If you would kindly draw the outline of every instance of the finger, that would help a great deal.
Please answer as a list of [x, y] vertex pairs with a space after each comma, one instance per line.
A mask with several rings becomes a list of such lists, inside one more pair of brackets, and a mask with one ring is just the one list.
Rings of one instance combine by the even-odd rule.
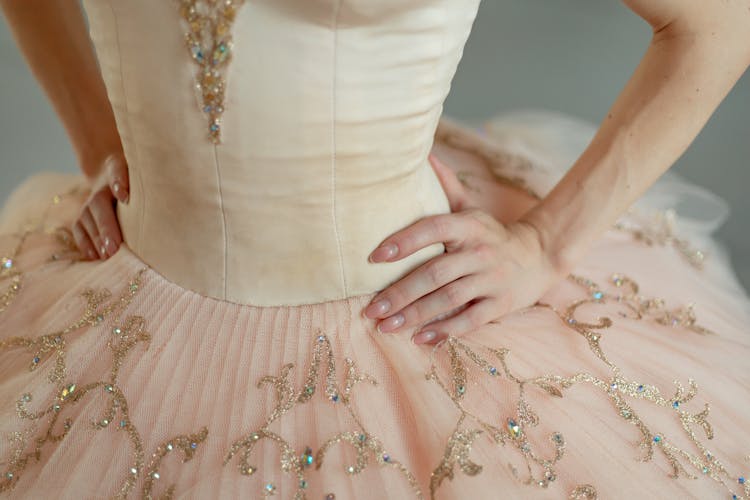
[[90, 203], [80, 215], [79, 220], [86, 232], [96, 251], [100, 258], [106, 258], [106, 249], [103, 247], [100, 235], [96, 224], [90, 210]]
[[433, 344], [442, 341], [448, 336], [460, 336], [475, 330], [484, 325], [496, 319], [504, 313], [500, 303], [497, 299], [482, 299], [471, 305], [456, 315], [444, 320], [439, 321], [425, 326], [420, 332], [414, 335], [413, 340], [416, 344], [426, 343]]
[[81, 253], [89, 260], [95, 260], [98, 258], [98, 254], [88, 234], [80, 221], [77, 221], [74, 225], [72, 229], [73, 236], [77, 246]]
[[384, 262], [395, 261], [406, 257], [423, 248], [436, 243], [445, 243], [449, 248], [458, 247], [464, 241], [468, 234], [466, 218], [457, 214], [442, 214], [426, 217], [388, 237], [378, 248], [373, 251], [369, 258], [371, 262]]
[[443, 254], [428, 261], [392, 285], [376, 296], [365, 310], [365, 316], [372, 318], [383, 318], [401, 310], [422, 297], [464, 276], [478, 271], [478, 266], [464, 252], [450, 254]]
[[430, 154], [428, 158], [442, 186], [450, 205], [452, 212], [457, 212], [469, 207], [469, 199], [465, 188], [458, 178], [455, 172], [438, 158], [435, 154]]
[[119, 225], [116, 218], [113, 203], [107, 191], [100, 191], [92, 200], [89, 206], [92, 215], [97, 226], [103, 247], [107, 256], [113, 256], [119, 247], [121, 240]]
[[483, 296], [486, 291], [480, 276], [475, 274], [463, 277], [444, 286], [420, 299], [403, 309], [401, 313], [405, 319], [402, 328], [407, 328], [424, 324], [442, 315], [457, 311], [458, 309]]
[[113, 195], [119, 201], [127, 204], [129, 200], [129, 177], [127, 165], [120, 155], [110, 155], [106, 161], [106, 167], [108, 171], [108, 175], [110, 188]]

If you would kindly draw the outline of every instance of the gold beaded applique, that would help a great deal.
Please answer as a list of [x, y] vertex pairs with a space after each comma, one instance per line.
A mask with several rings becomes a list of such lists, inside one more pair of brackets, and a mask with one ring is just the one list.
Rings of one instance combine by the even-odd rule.
[[208, 138], [215, 144], [221, 143], [221, 116], [224, 110], [226, 87], [226, 73], [232, 53], [232, 41], [231, 28], [238, 10], [243, 4], [245, 0], [179, 0], [180, 14], [189, 27], [185, 35], [186, 43], [192, 59], [198, 66], [195, 82], [195, 87], [201, 108], [208, 119]]
[[[145, 477], [142, 492], [143, 498], [151, 498], [155, 479], [160, 479], [159, 466], [169, 452], [178, 450], [182, 452], [184, 462], [192, 458], [198, 445], [206, 439], [208, 430], [204, 428], [193, 434], [176, 436], [158, 446], [147, 463], [144, 445], [140, 433], [131, 419], [125, 393], [118, 383], [119, 370], [128, 354], [140, 343], [149, 343], [150, 335], [144, 330], [145, 321], [142, 317], [130, 316], [122, 319], [122, 315], [141, 286], [142, 269], [119, 296], [113, 299], [109, 291], [87, 290], [82, 294], [86, 302], [83, 312], [79, 318], [61, 330], [35, 338], [25, 337], [13, 337], [0, 341], [0, 352], [21, 349], [27, 351], [30, 357], [29, 371], [34, 371], [53, 356], [54, 362], [48, 379], [57, 386], [56, 395], [48, 402], [35, 409], [31, 409], [34, 399], [31, 393], [23, 393], [16, 404], [18, 418], [32, 422], [26, 430], [13, 433], [11, 439], [13, 446], [9, 457], [2, 461], [5, 469], [0, 478], [0, 492], [12, 490], [32, 460], [39, 461], [45, 448], [62, 442], [69, 435], [74, 420], [64, 417], [66, 410], [83, 401], [87, 396], [104, 398], [107, 402], [101, 417], [90, 423], [95, 430], [103, 430], [110, 427], [126, 432], [133, 448], [130, 467], [123, 474], [116, 498], [126, 498], [140, 477]], [[108, 343], [112, 358], [112, 367], [108, 379], [87, 382], [66, 380], [67, 374], [65, 359], [67, 339], [78, 331], [101, 325], [112, 316], [111, 338]], [[174, 492], [174, 485], [170, 485], [158, 498], [171, 498]]]
[[[296, 474], [298, 485], [294, 500], [306, 500], [305, 490], [308, 484], [305, 474], [306, 469], [314, 464], [317, 471], [321, 468], [326, 452], [338, 443], [349, 443], [356, 452], [355, 463], [346, 467], [347, 474], [356, 475], [366, 468], [372, 456], [378, 465], [391, 467], [399, 471], [408, 481], [418, 498], [423, 498], [416, 478], [403, 464], [389, 455], [378, 438], [368, 433], [351, 404], [352, 389], [360, 382], [367, 382], [377, 386], [377, 382], [373, 377], [359, 372], [353, 360], [345, 357], [346, 373], [343, 388], [339, 387], [336, 377], [336, 365], [330, 339], [318, 331], [304, 387], [299, 390], [294, 389], [290, 376], [294, 365], [290, 363], [283, 366], [278, 376], [263, 376], [257, 384], [258, 389], [269, 383], [275, 389], [276, 405], [270, 415], [259, 429], [234, 442], [224, 461], [225, 465], [239, 453], [238, 469], [242, 475], [253, 475], [258, 468], [250, 463], [250, 457], [255, 446], [264, 439], [274, 442], [281, 448], [281, 471]], [[297, 405], [309, 402], [318, 390], [321, 362], [324, 372], [324, 383], [321, 388], [329, 402], [343, 406], [355, 424], [353, 430], [341, 432], [327, 439], [315, 453], [308, 445], [299, 455], [290, 443], [270, 429], [272, 423]], [[273, 483], [267, 483], [263, 490], [263, 495], [273, 495], [276, 488]], [[330, 492], [326, 498], [335, 498]]]
[[[430, 490], [432, 499], [445, 479], [453, 479], [456, 467], [469, 477], [482, 472], [482, 466], [471, 461], [469, 456], [473, 442], [483, 432], [492, 443], [501, 446], [511, 444], [522, 456], [526, 465], [525, 483], [547, 489], [557, 476], [556, 464], [563, 458], [566, 442], [561, 432], [554, 432], [548, 437], [556, 449], [551, 457], [541, 456], [526, 437], [539, 422], [539, 417], [525, 397], [527, 387], [536, 386], [552, 397], [563, 398], [565, 390], [579, 384], [588, 384], [600, 390], [609, 397], [619, 417], [637, 428], [641, 437], [639, 448], [644, 451], [640, 461], [650, 462], [658, 450], [672, 468], [671, 478], [686, 477], [692, 479], [705, 476], [723, 485], [735, 500], [750, 498], [750, 483], [742, 476], [732, 476], [723, 464], [700, 440], [696, 430], [702, 431], [707, 439], [713, 439], [713, 429], [708, 420], [709, 404], [696, 412], [685, 409], [685, 404], [695, 398], [698, 389], [694, 379], [688, 379], [688, 389], [675, 379], [675, 393], [671, 396], [663, 395], [656, 386], [627, 378], [618, 366], [609, 360], [601, 347], [602, 335], [601, 331], [613, 325], [612, 318], [602, 317], [595, 324], [576, 319], [576, 311], [585, 304], [619, 303], [633, 315], [622, 315], [634, 319], [648, 319], [662, 325], [687, 329], [703, 335], [714, 333], [698, 325], [691, 308], [667, 309], [663, 300], [643, 297], [634, 281], [617, 273], [610, 278], [617, 292], [605, 292], [593, 281], [573, 275], [569, 280], [585, 289], [588, 296], [572, 303], [561, 311], [547, 304], [540, 303], [535, 307], [551, 309], [563, 323], [585, 339], [592, 353], [610, 368], [612, 375], [608, 380], [583, 372], [568, 376], [548, 374], [526, 379], [518, 378], [509, 367], [510, 349], [481, 346], [473, 349], [464, 341], [452, 336], [432, 348], [430, 368], [425, 377], [437, 383], [453, 402], [460, 414], [454, 430], [447, 442], [443, 459], [432, 472]], [[469, 370], [471, 366], [489, 378], [503, 376], [517, 386], [518, 398], [515, 412], [504, 415], [502, 423], [490, 422], [468, 411], [462, 404], [468, 392]], [[674, 444], [666, 434], [655, 432], [641, 419], [627, 402], [628, 398], [647, 401], [673, 412], [697, 453], [683, 449]], [[589, 484], [576, 486], [569, 494], [569, 499], [597, 499], [598, 495], [595, 487]], [[450, 362], [450, 377], [441, 377], [436, 367], [435, 356], [440, 351], [446, 352]], [[519, 477], [517, 469], [509, 463], [509, 467], [514, 476]], [[474, 422], [475, 428], [467, 427], [466, 421]], [[739, 484], [739, 490], [734, 490], [732, 484]]]

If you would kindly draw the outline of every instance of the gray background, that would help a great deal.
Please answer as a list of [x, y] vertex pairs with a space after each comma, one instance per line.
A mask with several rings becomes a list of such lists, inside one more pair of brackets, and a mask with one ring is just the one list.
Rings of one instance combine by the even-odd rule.
[[[649, 40], [649, 27], [616, 0], [484, 0], [446, 106], [446, 113], [462, 120], [478, 121], [499, 112], [523, 108], [541, 108], [565, 112], [596, 122], [601, 119], [635, 67]], [[719, 109], [700, 136], [674, 168], [677, 172], [722, 196], [730, 203], [733, 214], [717, 235], [728, 248], [733, 264], [746, 288], [750, 288], [750, 238], [746, 218], [750, 212], [750, 202], [746, 194], [750, 181], [750, 74], [746, 74]], [[31, 173], [47, 169], [75, 171], [75, 160], [63, 130], [25, 65], [4, 23], [0, 24], [0, 201], [4, 200], [16, 184]]]

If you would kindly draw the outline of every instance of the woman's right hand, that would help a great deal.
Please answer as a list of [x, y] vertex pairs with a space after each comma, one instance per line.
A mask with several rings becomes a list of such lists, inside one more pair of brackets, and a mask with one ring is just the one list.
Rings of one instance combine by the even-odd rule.
[[118, 201], [128, 204], [129, 196], [129, 179], [126, 161], [122, 153], [108, 155], [100, 166], [98, 175], [92, 179], [89, 197], [83, 206], [81, 212], [72, 229], [75, 241], [82, 254], [89, 260], [106, 259], [115, 254], [122, 243], [122, 237], [115, 208]]

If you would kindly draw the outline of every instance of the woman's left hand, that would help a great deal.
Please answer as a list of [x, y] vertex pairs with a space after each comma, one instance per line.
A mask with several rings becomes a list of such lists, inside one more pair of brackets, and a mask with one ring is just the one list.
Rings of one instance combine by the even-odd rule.
[[[510, 312], [533, 304], [564, 274], [556, 270], [543, 248], [541, 235], [533, 225], [522, 220], [504, 225], [472, 204], [463, 186], [450, 168], [431, 155], [430, 160], [443, 186], [451, 206], [452, 213], [426, 217], [385, 239], [370, 256], [371, 262], [394, 262], [434, 243], [444, 243], [446, 252], [425, 263], [377, 295], [365, 310], [365, 316], [378, 320], [378, 330], [384, 333], [399, 332], [411, 327], [423, 326], [413, 338], [414, 343], [437, 343], [449, 335], [456, 336], [472, 331]], [[444, 317], [425, 325], [440, 315]]]

